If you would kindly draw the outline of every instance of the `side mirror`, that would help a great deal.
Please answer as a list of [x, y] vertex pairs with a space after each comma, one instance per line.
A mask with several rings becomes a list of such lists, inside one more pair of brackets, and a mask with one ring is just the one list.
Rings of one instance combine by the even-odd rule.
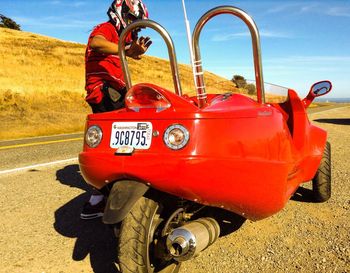
[[310, 89], [310, 93], [312, 93], [314, 97], [318, 97], [326, 94], [330, 92], [332, 88], [332, 85], [330, 81], [321, 81], [312, 85], [312, 87]]
[[326, 80], [327, 81], [322, 81], [315, 83], [312, 85], [308, 94], [302, 101], [303, 103], [305, 108], [306, 108], [311, 104], [314, 99], [315, 98], [326, 94], [330, 92], [332, 88], [332, 84], [331, 82]]

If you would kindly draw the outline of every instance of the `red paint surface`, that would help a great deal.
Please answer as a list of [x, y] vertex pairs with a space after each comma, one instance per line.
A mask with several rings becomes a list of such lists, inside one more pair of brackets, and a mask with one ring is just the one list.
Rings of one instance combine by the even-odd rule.
[[[79, 158], [81, 171], [87, 182], [100, 189], [108, 183], [127, 178], [146, 183], [159, 190], [207, 205], [224, 208], [254, 220], [265, 218], [281, 210], [300, 184], [310, 180], [315, 174], [321, 159], [327, 136], [325, 131], [310, 124], [303, 103], [293, 90], [289, 90], [289, 100], [282, 104], [260, 104], [242, 95], [234, 94], [225, 98], [221, 95], [212, 95], [208, 97], [209, 105], [201, 109], [196, 106], [196, 98], [179, 97], [171, 92], [149, 84], [171, 102], [172, 107], [157, 113], [152, 109], [136, 112], [125, 109], [108, 113], [89, 115], [87, 122], [87, 128], [92, 125], [99, 125], [103, 131], [103, 140], [97, 148], [89, 148], [86, 144]], [[115, 150], [109, 147], [111, 128], [114, 121], [145, 121], [152, 122], [154, 131], [159, 131], [159, 136], [153, 137], [150, 150], [136, 150], [132, 156], [115, 156]], [[187, 128], [190, 133], [189, 143], [181, 150], [175, 151], [168, 148], [163, 141], [163, 133], [171, 124], [181, 124]], [[142, 88], [142, 85], [137, 85], [132, 88]]]

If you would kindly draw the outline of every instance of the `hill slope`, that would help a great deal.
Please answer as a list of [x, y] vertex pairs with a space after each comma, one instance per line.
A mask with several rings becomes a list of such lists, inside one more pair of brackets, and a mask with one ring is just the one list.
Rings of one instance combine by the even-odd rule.
[[[91, 110], [84, 101], [85, 94], [84, 87], [85, 82], [84, 67], [84, 61], [85, 45], [67, 42], [31, 33], [0, 28], [0, 121], [6, 129], [0, 132], [0, 139], [5, 139], [38, 135], [64, 133], [83, 130], [85, 117]], [[142, 82], [148, 82], [156, 84], [173, 91], [169, 61], [145, 55], [141, 61], [130, 60], [130, 67], [133, 83]], [[205, 76], [208, 92], [226, 92], [233, 89], [232, 82], [207, 72]], [[179, 65], [181, 83], [184, 93], [194, 93], [193, 79], [191, 68], [185, 65]]]

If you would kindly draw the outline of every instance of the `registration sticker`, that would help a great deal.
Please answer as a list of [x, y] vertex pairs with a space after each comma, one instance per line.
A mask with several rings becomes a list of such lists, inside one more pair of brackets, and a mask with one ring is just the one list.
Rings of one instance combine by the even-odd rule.
[[118, 148], [124, 146], [130, 146], [136, 149], [149, 149], [151, 144], [152, 138], [152, 122], [114, 122], [112, 125], [112, 129], [110, 143], [110, 148]]

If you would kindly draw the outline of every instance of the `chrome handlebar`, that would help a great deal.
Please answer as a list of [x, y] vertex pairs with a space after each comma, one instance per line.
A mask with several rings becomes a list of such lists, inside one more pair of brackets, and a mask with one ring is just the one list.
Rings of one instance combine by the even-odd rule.
[[232, 6], [220, 6], [210, 10], [201, 17], [197, 23], [193, 32], [192, 39], [192, 43], [194, 55], [195, 74], [196, 82], [197, 95], [199, 104], [199, 108], [205, 106], [207, 102], [207, 97], [205, 89], [203, 71], [200, 51], [199, 46], [199, 40], [200, 34], [205, 24], [212, 18], [218, 15], [223, 14], [230, 14], [240, 18], [248, 27], [250, 31], [252, 39], [253, 52], [255, 75], [257, 94], [257, 99], [259, 103], [265, 103], [264, 81], [263, 77], [261, 56], [260, 39], [259, 32], [257, 27], [253, 19], [247, 13], [240, 9]]
[[133, 30], [137, 28], [143, 27], [147, 27], [151, 28], [159, 33], [163, 38], [167, 46], [168, 50], [169, 57], [175, 91], [176, 95], [182, 96], [182, 91], [180, 82], [175, 50], [174, 44], [168, 32], [160, 25], [154, 21], [150, 20], [139, 20], [132, 23], [125, 28], [122, 33], [118, 44], [119, 52], [119, 56], [121, 61], [122, 69], [124, 74], [126, 85], [128, 91], [132, 86], [130, 74], [126, 58], [125, 47], [125, 43], [127, 35]]
[[[255, 75], [257, 95], [257, 99], [259, 103], [265, 103], [264, 81], [263, 77], [261, 55], [260, 38], [258, 29], [253, 19], [247, 13], [240, 9], [232, 6], [220, 6], [210, 10], [201, 17], [197, 23], [193, 32], [192, 39], [192, 43], [194, 55], [195, 76], [198, 101], [200, 109], [207, 104], [207, 96], [205, 88], [201, 56], [199, 46], [199, 40], [200, 34], [205, 24], [214, 17], [221, 14], [231, 14], [241, 19], [248, 27], [250, 31], [252, 39], [252, 43]], [[122, 33], [118, 44], [119, 50], [119, 56], [121, 60], [122, 68], [124, 74], [127, 90], [129, 90], [132, 86], [130, 74], [127, 61], [126, 62], [125, 43], [127, 35], [134, 29], [142, 27], [148, 27], [158, 32], [163, 38], [167, 46], [175, 91], [177, 95], [182, 96], [182, 91], [180, 82], [176, 56], [174, 44], [168, 32], [160, 25], [154, 21], [150, 20], [139, 20], [132, 23], [125, 28]]]

